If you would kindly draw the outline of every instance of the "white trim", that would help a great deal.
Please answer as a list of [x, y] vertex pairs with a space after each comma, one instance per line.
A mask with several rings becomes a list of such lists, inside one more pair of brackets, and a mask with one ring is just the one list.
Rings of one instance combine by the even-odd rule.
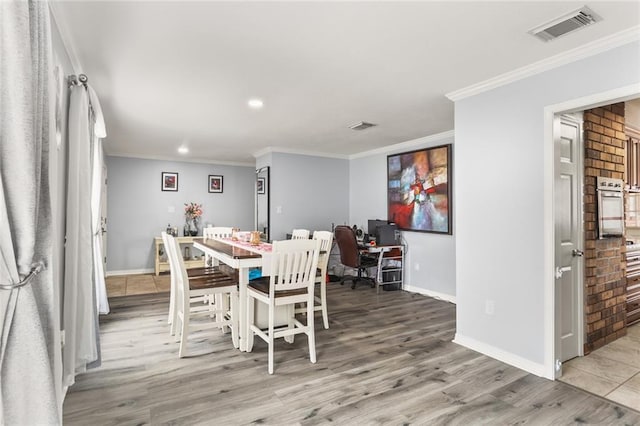
[[318, 157], [325, 157], [330, 158], [343, 159], [348, 160], [350, 155], [342, 154], [337, 154], [322, 152], [310, 151], [301, 149], [278, 147], [266, 147], [251, 154], [256, 158], [257, 158], [266, 154], [273, 153], [281, 153], [299, 155], [304, 155]]
[[51, 15], [60, 35], [62, 42], [72, 66], [74, 73], [78, 74], [82, 73], [83, 67], [76, 54], [73, 40], [68, 29], [69, 27], [64, 18], [63, 19], [64, 13], [59, 12], [59, 7], [55, 1], [48, 2]]
[[430, 144], [444, 140], [449, 139], [454, 137], [454, 129], [443, 132], [395, 144], [353, 154], [348, 155], [344, 154], [336, 154], [326, 153], [279, 147], [267, 147], [251, 154], [256, 158], [271, 153], [283, 153], [321, 157], [351, 160], [396, 151], [401, 151], [413, 148], [418, 148], [426, 144]]
[[448, 93], [445, 96], [454, 102], [465, 98], [479, 94], [513, 82], [535, 75], [566, 64], [599, 54], [606, 51], [640, 39], [640, 26], [635, 26], [630, 28], [600, 39], [536, 62], [464, 88]]
[[408, 285], [403, 286], [403, 290], [410, 292], [421, 294], [435, 299], [445, 301], [456, 305], [456, 298], [455, 296], [442, 293], [426, 289], [419, 287]]
[[544, 366], [545, 372], [544, 376], [551, 379], [555, 378], [554, 360], [555, 356], [555, 298], [554, 289], [555, 285], [554, 272], [555, 259], [554, 206], [553, 190], [554, 186], [554, 162], [553, 121], [555, 114], [583, 110], [631, 99], [640, 95], [640, 83], [630, 85], [544, 107], [544, 143], [543, 147], [544, 163], [543, 227], [544, 231], [544, 307]]
[[107, 271], [105, 275], [108, 277], [113, 276], [131, 275], [144, 274], [155, 273], [155, 271], [152, 267], [147, 269], [139, 269], [125, 270], [121, 270]]
[[255, 163], [249, 163], [226, 161], [222, 161], [210, 160], [202, 158], [195, 159], [187, 158], [180, 158], [158, 155], [141, 155], [122, 153], [108, 153], [107, 151], [106, 156], [130, 158], [161, 161], [180, 162], [221, 165], [231, 166], [248, 167], [255, 167]]
[[545, 369], [543, 364], [536, 363], [493, 346], [462, 335], [460, 333], [456, 333], [453, 343], [455, 343], [503, 362], [521, 369], [537, 376], [553, 379], [553, 377], [548, 377], [544, 375]]
[[351, 160], [374, 155], [382, 154], [394, 151], [402, 151], [421, 147], [427, 144], [430, 144], [452, 138], [455, 136], [454, 130], [450, 130], [443, 132], [407, 141], [392, 145], [379, 148], [350, 155], [349, 158]]

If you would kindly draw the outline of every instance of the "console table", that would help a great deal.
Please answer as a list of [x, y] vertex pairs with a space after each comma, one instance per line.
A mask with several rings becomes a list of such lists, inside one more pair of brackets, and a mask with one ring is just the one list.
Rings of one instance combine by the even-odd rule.
[[[160, 237], [155, 237], [155, 275], [157, 276], [161, 272], [168, 271], [170, 270], [168, 261], [162, 238]], [[202, 240], [202, 237], [192, 237], [175, 237], [181, 248], [181, 252], [184, 258], [184, 252], [183, 245], [190, 246], [191, 256], [194, 254], [192, 244], [196, 241]], [[185, 257], [185, 266], [187, 269], [201, 267], [205, 266], [204, 256], [200, 256], [199, 258], [193, 259], [194, 258], [186, 259]]]

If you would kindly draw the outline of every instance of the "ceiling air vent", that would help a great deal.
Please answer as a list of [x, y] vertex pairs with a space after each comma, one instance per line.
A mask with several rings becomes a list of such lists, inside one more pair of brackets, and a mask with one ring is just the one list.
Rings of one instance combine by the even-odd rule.
[[579, 9], [533, 29], [528, 32], [544, 41], [550, 41], [566, 34], [585, 27], [603, 19], [585, 6]]
[[354, 130], [364, 130], [368, 128], [376, 126], [376, 124], [375, 124], [362, 121], [360, 122], [359, 122], [348, 127], [351, 129]]

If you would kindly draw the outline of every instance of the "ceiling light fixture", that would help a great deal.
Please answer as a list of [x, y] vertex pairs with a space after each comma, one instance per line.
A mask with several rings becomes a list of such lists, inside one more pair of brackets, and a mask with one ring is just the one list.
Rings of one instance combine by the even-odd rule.
[[260, 109], [262, 108], [264, 104], [262, 100], [261, 99], [253, 98], [255, 99], [250, 99], [248, 102], [248, 106], [253, 109]]
[[189, 152], [189, 148], [183, 145], [178, 148], [178, 152], [181, 154], [187, 154]]

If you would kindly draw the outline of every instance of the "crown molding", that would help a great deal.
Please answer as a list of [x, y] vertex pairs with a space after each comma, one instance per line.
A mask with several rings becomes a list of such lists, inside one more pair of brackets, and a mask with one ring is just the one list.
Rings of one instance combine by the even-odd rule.
[[441, 142], [446, 139], [452, 139], [455, 135], [454, 129], [444, 132], [419, 138], [404, 142], [367, 151], [348, 156], [350, 160], [355, 159], [392, 152], [402, 151], [414, 148], [422, 147], [428, 144], [432, 144], [436, 142]]
[[350, 158], [349, 155], [341, 154], [336, 154], [323, 152], [319, 152], [304, 150], [295, 149], [280, 147], [267, 147], [257, 151], [252, 154], [255, 158], [257, 158], [263, 155], [271, 153], [281, 153], [299, 155], [303, 155], [319, 157], [323, 157], [348, 160]]
[[83, 68], [81, 63], [76, 54], [76, 50], [70, 34], [69, 27], [65, 19], [63, 18], [64, 14], [60, 12], [58, 2], [53, 0], [48, 2], [49, 8], [51, 15], [60, 35], [62, 42], [75, 74], [79, 74], [83, 72]]
[[117, 152], [113, 153], [105, 152], [106, 156], [148, 160], [195, 163], [202, 164], [222, 165], [227, 166], [250, 167], [254, 168], [256, 163], [251, 163], [227, 161], [222, 161], [202, 159], [180, 158], [178, 159], [174, 157], [157, 155], [140, 155], [125, 153], [119, 153]]
[[497, 76], [479, 83], [448, 93], [445, 96], [454, 102], [459, 100], [485, 92], [510, 83], [547, 71], [557, 67], [571, 63], [615, 48], [635, 41], [640, 40], [640, 26], [635, 26], [630, 28], [567, 51], [528, 65]]

